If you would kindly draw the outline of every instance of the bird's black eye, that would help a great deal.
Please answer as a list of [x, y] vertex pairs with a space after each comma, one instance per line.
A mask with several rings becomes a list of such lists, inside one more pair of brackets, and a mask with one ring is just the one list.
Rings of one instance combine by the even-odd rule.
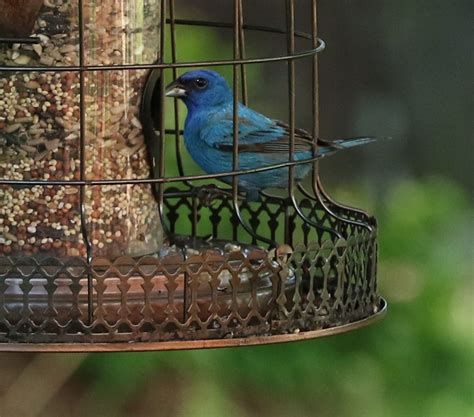
[[194, 82], [195, 86], [199, 89], [205, 89], [207, 87], [208, 83], [208, 81], [206, 79], [202, 78], [197, 78]]

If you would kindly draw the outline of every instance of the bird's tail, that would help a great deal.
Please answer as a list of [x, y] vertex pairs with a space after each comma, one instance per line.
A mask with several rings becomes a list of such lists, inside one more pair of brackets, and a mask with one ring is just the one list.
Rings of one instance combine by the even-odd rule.
[[318, 143], [319, 147], [317, 152], [322, 156], [326, 156], [334, 153], [340, 150], [347, 149], [367, 144], [378, 141], [384, 139], [390, 139], [388, 138], [382, 138], [370, 136], [363, 137], [356, 137], [343, 139], [331, 140], [328, 141], [324, 140], [319, 140]]

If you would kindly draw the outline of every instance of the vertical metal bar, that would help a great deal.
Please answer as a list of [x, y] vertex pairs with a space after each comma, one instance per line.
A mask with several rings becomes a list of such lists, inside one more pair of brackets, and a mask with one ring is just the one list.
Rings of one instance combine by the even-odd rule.
[[[174, 126], [175, 134], [175, 151], [179, 175], [184, 177], [184, 168], [182, 159], [180, 139], [179, 114], [179, 106], [178, 99], [174, 99], [174, 114], [175, 122]], [[176, 18], [175, 7], [175, 0], [169, 0], [170, 43], [171, 45], [171, 57], [172, 63], [177, 63], [176, 25], [175, 22]], [[187, 321], [187, 314], [189, 299], [189, 274], [186, 269], [183, 274], [184, 279], [183, 292], [183, 312], [182, 310], [183, 324]], [[164, 48], [165, 42], [166, 11], [164, 5], [167, 0], [162, 0], [161, 29], [160, 63], [163, 63], [165, 54]], [[197, 215], [196, 198], [193, 198], [192, 236], [196, 236], [197, 220]], [[160, 99], [162, 102], [162, 110], [164, 105], [165, 93], [164, 74], [162, 73], [160, 88]], [[164, 112], [161, 113], [162, 121], [160, 125], [162, 128], [160, 132], [161, 141], [163, 142], [165, 133], [164, 126]], [[183, 261], [186, 265], [187, 257], [187, 248], [182, 249]], [[178, 76], [177, 68], [172, 67], [172, 76], [174, 81]], [[160, 192], [160, 210], [161, 210], [163, 199], [163, 192]], [[160, 164], [164, 167], [164, 157], [162, 157]], [[184, 184], [192, 186], [187, 180]], [[164, 149], [163, 145], [161, 151], [163, 156]]]
[[[160, 124], [159, 122], [160, 130], [159, 153], [159, 177], [162, 178], [166, 175], [165, 164], [165, 98], [165, 82], [163, 71], [163, 69], [159, 82], [160, 110], [161, 108], [160, 117]], [[160, 32], [160, 39], [159, 62], [164, 63], [165, 38], [166, 30], [165, 31], [166, 23], [166, 0], [161, 0]], [[158, 196], [159, 212], [162, 219], [164, 218], [164, 183], [159, 183]]]
[[[320, 109], [319, 86], [319, 58], [318, 54], [313, 55], [312, 68], [312, 77], [313, 81], [312, 88], [313, 120], [312, 132], [315, 145], [314, 148], [313, 155], [317, 155], [318, 150], [317, 145], [318, 139], [320, 135]], [[333, 212], [327, 204], [327, 200], [331, 201], [327, 196], [322, 187], [319, 176], [319, 161], [315, 161], [313, 164], [312, 181], [312, 186], [316, 199], [327, 213], [339, 220], [344, 221], [340, 216]], [[312, 24], [312, 44], [315, 49], [318, 45], [318, 23], [317, 0], [312, 0], [311, 4]], [[321, 228], [321, 230], [325, 230], [333, 234], [338, 238], [343, 238], [342, 234], [334, 229], [326, 228]], [[322, 239], [322, 235], [319, 235], [319, 239]]]
[[[86, 180], [86, 167], [85, 160], [86, 138], [86, 116], [85, 87], [86, 73], [85, 66], [84, 33], [85, 29], [84, 20], [84, 11], [83, 0], [78, 0], [79, 46], [80, 52], [79, 56], [80, 78], [80, 138], [80, 181]], [[92, 260], [92, 246], [87, 228], [86, 209], [85, 205], [86, 193], [86, 187], [83, 183], [80, 187], [80, 208], [81, 230], [86, 250], [87, 273], [88, 303], [88, 324], [91, 325], [93, 321], [93, 282], [91, 270]]]
[[[238, 141], [239, 131], [239, 117], [238, 113], [239, 95], [239, 77], [236, 64], [233, 64], [233, 171], [237, 171], [239, 167]], [[240, 20], [241, 0], [234, 0], [234, 28], [233, 39], [234, 59], [239, 59], [240, 51], [240, 43], [239, 30]], [[238, 209], [239, 205], [238, 196], [238, 187], [239, 177], [235, 175], [232, 180], [232, 191], [234, 207]]]
[[[356, 222], [343, 218], [328, 206], [328, 203], [336, 207], [344, 210], [348, 210], [368, 216], [364, 211], [343, 205], [336, 202], [331, 198], [325, 190], [321, 182], [319, 174], [319, 162], [315, 160], [313, 168], [313, 192], [325, 210], [327, 212], [337, 219], [345, 223], [359, 225], [371, 231], [374, 229], [369, 225], [361, 222]], [[314, 155], [317, 155], [317, 141], [320, 136], [320, 108], [319, 85], [319, 54], [313, 55], [313, 67], [312, 71], [313, 75], [313, 135], [315, 142]], [[318, 23], [317, 0], [312, 0], [312, 44], [315, 49], [318, 45]]]
[[[183, 324], [187, 322], [188, 316], [189, 293], [190, 291], [189, 284], [190, 276], [189, 278], [189, 273], [187, 268], [184, 268], [183, 275], [184, 282], [183, 289], [183, 315], [182, 313], [183, 320]], [[182, 248], [181, 252], [183, 257], [183, 265], [187, 265], [188, 257], [188, 252], [186, 248]]]
[[[312, 134], [314, 142], [313, 156], [316, 156], [318, 152], [318, 139], [320, 135], [320, 118], [319, 77], [319, 54], [314, 54], [312, 60], [312, 104], [313, 108], [312, 123]], [[319, 45], [318, 36], [318, 25], [317, 0], [311, 0], [311, 7], [312, 47], [315, 48]], [[308, 292], [307, 297], [310, 301], [308, 308], [311, 308], [312, 311], [317, 312], [317, 309], [314, 305], [314, 301], [316, 297], [315, 290], [315, 273], [308, 269], [309, 279]], [[317, 184], [319, 180], [319, 161], [313, 161], [312, 178], [313, 191], [316, 197], [320, 202], [319, 190]], [[318, 240], [321, 240], [323, 233], [317, 233]], [[306, 241], [304, 245], [308, 245]]]
[[[296, 84], [295, 80], [296, 72], [296, 65], [294, 60], [288, 60], [288, 74], [289, 106], [289, 123], [290, 127], [289, 142], [289, 161], [294, 161], [295, 157], [295, 140], [296, 118]], [[295, 174], [296, 166], [290, 166], [288, 178], [289, 190], [289, 195], [291, 203], [298, 216], [305, 222], [320, 230], [325, 230], [340, 236], [336, 231], [325, 227], [313, 221], [307, 217], [300, 206], [295, 194], [296, 189], [295, 178]], [[287, 31], [287, 45], [288, 55], [293, 55], [296, 49], [295, 44], [295, 11], [294, 0], [286, 0], [286, 5], [287, 23], [286, 27]]]
[[[314, 149], [314, 155], [317, 155], [318, 149], [317, 150], [318, 139], [320, 136], [320, 109], [319, 86], [319, 54], [315, 54], [313, 57], [312, 68], [312, 77], [313, 81], [312, 88], [313, 120], [312, 132], [315, 144]], [[318, 200], [325, 206], [323, 202], [323, 197], [321, 194], [321, 190], [319, 176], [319, 162], [315, 161], [313, 164], [312, 181], [313, 187], [313, 191]], [[314, 47], [318, 45], [318, 23], [317, 0], [312, 0], [312, 46]]]
[[[289, 140], [290, 144], [288, 157], [290, 161], [294, 161], [295, 135], [296, 113], [295, 68], [295, 64], [294, 60], [288, 60], [288, 83], [289, 105], [289, 127], [290, 125]], [[295, 15], [294, 0], [286, 0], [286, 11], [287, 23], [286, 27], [287, 31], [287, 51], [290, 56], [295, 53]], [[294, 207], [297, 212], [300, 212], [298, 204], [296, 201], [295, 192], [295, 167], [291, 165], [288, 169], [288, 183], [289, 195]], [[292, 228], [287, 229], [291, 233], [287, 236], [288, 242], [292, 242]], [[289, 211], [287, 207], [286, 214], [288, 217]], [[292, 222], [288, 219], [289, 224]]]
[[[233, 167], [233, 171], [237, 171], [239, 168], [238, 138], [239, 134], [239, 116], [238, 112], [239, 100], [239, 75], [238, 70], [239, 64], [233, 64]], [[232, 200], [234, 213], [240, 224], [249, 235], [256, 239], [266, 243], [272, 247], [277, 245], [274, 241], [258, 234], [245, 222], [240, 209], [238, 192], [239, 176], [232, 177]], [[240, 41], [244, 38], [240, 35], [243, 31], [243, 21], [241, 17], [242, 5], [242, 0], [234, 0], [233, 39], [234, 59], [238, 60], [242, 52]], [[234, 240], [236, 240], [238, 230], [234, 228]]]
[[[174, 99], [174, 110], [175, 122], [174, 126], [175, 132], [175, 144], [176, 156], [178, 171], [180, 176], [184, 176], [184, 171], [182, 158], [181, 151], [180, 141], [179, 114], [179, 110], [178, 99]], [[175, 17], [175, 0], [169, 0], [170, 30], [171, 58], [172, 64], [177, 62], [176, 30]], [[173, 80], [177, 78], [178, 74], [177, 68], [172, 67]]]
[[198, 210], [198, 199], [195, 197], [193, 197], [192, 202], [191, 226], [191, 236], [196, 238], [197, 234], [197, 226], [199, 221]]
[[[245, 59], [246, 55], [245, 44], [244, 19], [243, 8], [243, 0], [239, 0], [239, 23], [238, 27], [239, 33], [239, 41], [240, 45], [239, 52], [239, 59]], [[240, 67], [241, 72], [242, 94], [242, 102], [244, 105], [248, 105], [248, 92], [247, 73], [246, 66], [242, 64]]]
[[[318, 138], [320, 137], [320, 108], [319, 85], [319, 54], [314, 54], [313, 59], [312, 67], [313, 79], [313, 135], [315, 143], [314, 154], [316, 155], [318, 150], [317, 147]], [[325, 194], [319, 176], [319, 162], [315, 160], [313, 170], [313, 190], [318, 199], [326, 209], [326, 206], [323, 200], [328, 198]], [[312, 0], [312, 43], [313, 47], [318, 44], [318, 23], [317, 0]]]
[[[179, 115], [179, 100], [174, 98], [174, 117], [175, 121], [174, 125], [175, 135], [175, 149], [178, 171], [180, 176], [184, 176], [184, 167], [182, 157], [180, 138]], [[171, 59], [172, 63], [177, 63], [176, 31], [176, 25], [175, 0], [169, 0], [170, 43], [171, 45]], [[198, 205], [196, 197], [193, 197], [192, 202], [191, 227], [191, 234], [194, 238], [197, 234], [198, 212]], [[172, 72], [173, 80], [175, 80], [178, 76], [177, 68], [172, 67]], [[192, 188], [192, 184], [188, 181], [183, 181], [183, 183]]]
[[[319, 93], [319, 54], [314, 54], [312, 61], [312, 78], [313, 82], [312, 87], [313, 122], [312, 131], [315, 144], [314, 150], [314, 154], [317, 155], [317, 144], [320, 133], [319, 114], [320, 110]], [[318, 23], [317, 4], [317, 0], [312, 0], [312, 47], [315, 48], [318, 46]], [[318, 161], [314, 161], [313, 178], [314, 182], [317, 179], [319, 167]]]
[[[294, 161], [295, 123], [296, 125], [296, 103], [295, 80], [295, 60], [288, 60], [288, 73], [289, 95], [289, 108], [290, 106], [289, 114], [290, 134], [289, 139], [290, 143], [289, 152], [289, 161]], [[293, 55], [295, 51], [295, 17], [294, 0], [286, 0], [287, 6], [287, 50], [289, 55]], [[295, 167], [292, 165], [289, 169], [289, 191], [291, 196], [294, 196], [295, 187], [294, 178], [294, 173]]]

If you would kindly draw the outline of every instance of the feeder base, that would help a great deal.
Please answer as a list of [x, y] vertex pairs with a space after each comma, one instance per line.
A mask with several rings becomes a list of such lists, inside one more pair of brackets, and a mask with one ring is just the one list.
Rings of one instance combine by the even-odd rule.
[[328, 328], [296, 333], [260, 336], [253, 336], [246, 338], [234, 338], [203, 340], [180, 341], [121, 343], [58, 343], [38, 344], [16, 343], [0, 343], [0, 352], [46, 352], [54, 353], [105, 352], [131, 352], [154, 351], [186, 350], [252, 346], [302, 341], [330, 336], [344, 333], [366, 327], [377, 322], [383, 318], [387, 311], [387, 303], [382, 297], [378, 311], [369, 317], [347, 324]]

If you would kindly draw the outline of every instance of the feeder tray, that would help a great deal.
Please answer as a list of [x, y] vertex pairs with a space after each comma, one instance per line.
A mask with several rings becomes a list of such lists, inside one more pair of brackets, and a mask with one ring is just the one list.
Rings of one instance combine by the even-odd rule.
[[[242, 0], [228, 1], [233, 7], [233, 23], [177, 19], [174, 0], [148, 0], [146, 7], [142, 2], [102, 0], [98, 9], [95, 1], [84, 0], [45, 7], [39, 2], [0, 1], [5, 12], [0, 21], [0, 82], [9, 105], [0, 105], [0, 323], [0, 351], [120, 351], [165, 350], [248, 345], [301, 340], [341, 333], [368, 325], [383, 316], [387, 305], [377, 292], [377, 228], [375, 219], [362, 211], [333, 202], [320, 183], [317, 158], [283, 164], [288, 171], [304, 163], [313, 165], [313, 180], [307, 187], [290, 181], [286, 197], [262, 191], [258, 204], [240, 199], [236, 187], [196, 187], [195, 181], [216, 179], [213, 175], [188, 176], [181, 154], [181, 133], [177, 121], [173, 129], [164, 128], [164, 70], [169, 70], [175, 79], [179, 68], [228, 65], [234, 66], [234, 94], [247, 101], [246, 64], [288, 62], [289, 119], [295, 121], [295, 59], [312, 58], [313, 137], [318, 137], [318, 64], [316, 55], [324, 49], [324, 42], [317, 37], [316, 0], [311, 0], [312, 33], [296, 32], [294, 0], [286, 0], [286, 28], [246, 25]], [[234, 60], [178, 62], [177, 26], [234, 31]], [[287, 55], [248, 59], [245, 55], [245, 35], [250, 32], [271, 34], [287, 44]], [[173, 139], [178, 177], [166, 175], [165, 144]], [[164, 62], [165, 35], [171, 32], [171, 62]], [[41, 34], [41, 46], [29, 45], [31, 32]], [[296, 50], [296, 39], [307, 44], [306, 49]], [[224, 174], [237, 177], [248, 172], [240, 171]], [[179, 121], [179, 107], [174, 105], [175, 120]]]

